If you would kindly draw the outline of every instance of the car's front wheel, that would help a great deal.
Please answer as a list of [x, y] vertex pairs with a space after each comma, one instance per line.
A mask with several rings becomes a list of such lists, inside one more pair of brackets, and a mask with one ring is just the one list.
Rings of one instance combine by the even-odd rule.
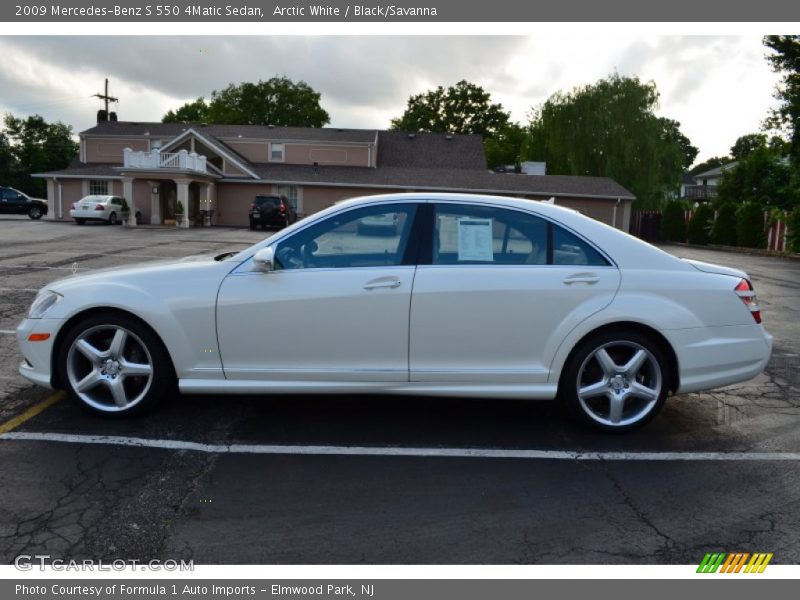
[[43, 211], [41, 207], [34, 205], [29, 208], [28, 213], [29, 218], [36, 220], [40, 219], [43, 215]]
[[587, 425], [606, 431], [622, 432], [638, 428], [650, 421], [662, 408], [668, 392], [668, 364], [661, 348], [648, 337], [637, 332], [607, 331], [593, 336], [583, 342], [572, 355], [565, 367], [559, 389], [560, 395], [571, 412]]
[[78, 323], [67, 332], [59, 348], [57, 363], [59, 379], [74, 400], [92, 412], [106, 416], [119, 417], [143, 412], [155, 406], [174, 385], [175, 378], [170, 359], [162, 343], [150, 329], [131, 317], [114, 314], [101, 314], [86, 319]]

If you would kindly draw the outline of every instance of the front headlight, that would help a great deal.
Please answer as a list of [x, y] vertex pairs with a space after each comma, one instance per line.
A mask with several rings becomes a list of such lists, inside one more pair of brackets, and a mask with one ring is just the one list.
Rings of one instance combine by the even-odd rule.
[[32, 304], [29, 311], [28, 317], [33, 319], [42, 318], [46, 312], [61, 300], [63, 296], [50, 290], [46, 290], [39, 293]]

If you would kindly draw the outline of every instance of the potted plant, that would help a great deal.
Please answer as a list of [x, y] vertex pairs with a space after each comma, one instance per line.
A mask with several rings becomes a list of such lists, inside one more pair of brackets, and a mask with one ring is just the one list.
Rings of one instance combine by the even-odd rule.
[[130, 213], [130, 209], [126, 199], [122, 198], [122, 206], [120, 212], [120, 217], [122, 222], [124, 226], [128, 226], [129, 224]]
[[182, 203], [179, 199], [176, 204], [175, 210], [176, 222], [177, 227], [183, 227], [185, 222], [185, 217], [184, 208]]

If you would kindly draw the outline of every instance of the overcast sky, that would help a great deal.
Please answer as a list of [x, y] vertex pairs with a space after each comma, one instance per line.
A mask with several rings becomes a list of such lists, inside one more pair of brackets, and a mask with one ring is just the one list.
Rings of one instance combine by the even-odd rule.
[[455, 36], [217, 37], [0, 37], [0, 111], [19, 115], [39, 113], [47, 119], [65, 121], [77, 132], [92, 126], [101, 101], [88, 96], [102, 90], [103, 78], [110, 77], [110, 92], [121, 99], [116, 107], [120, 120], [159, 121], [167, 110], [233, 82], [255, 81], [277, 75], [305, 81], [322, 94], [322, 105], [330, 113], [332, 127], [387, 128], [390, 118], [402, 115], [408, 96], [439, 85], [450, 86], [463, 78], [482, 86], [519, 121], [526, 121], [531, 108], [544, 102], [552, 93], [593, 82], [614, 72], [655, 81], [661, 94], [659, 114], [681, 121], [683, 131], [701, 151], [698, 160], [726, 153], [738, 136], [756, 131], [774, 102], [773, 91], [779, 77], [770, 70], [760, 36], [624, 36], [568, 37], [562, 34], [549, 37], [538, 34], [530, 37], [500, 36]]

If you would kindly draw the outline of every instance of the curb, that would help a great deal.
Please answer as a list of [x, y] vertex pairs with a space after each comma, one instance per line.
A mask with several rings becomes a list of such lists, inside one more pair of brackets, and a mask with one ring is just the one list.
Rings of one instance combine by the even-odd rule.
[[800, 260], [800, 254], [796, 253], [780, 252], [757, 248], [751, 248], [711, 244], [705, 245], [701, 245], [677, 242], [658, 242], [658, 246], [675, 246], [693, 249], [707, 249], [754, 256], [761, 256], [787, 259], [792, 260]]

